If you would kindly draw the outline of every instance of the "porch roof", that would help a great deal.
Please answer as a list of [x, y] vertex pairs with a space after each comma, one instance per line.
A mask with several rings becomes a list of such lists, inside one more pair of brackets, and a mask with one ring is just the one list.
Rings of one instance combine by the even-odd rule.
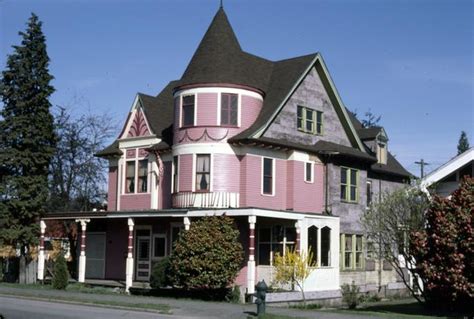
[[85, 219], [140, 218], [186, 217], [199, 217], [227, 215], [228, 216], [252, 216], [274, 218], [281, 219], [300, 220], [306, 218], [331, 219], [337, 219], [340, 217], [319, 214], [268, 209], [262, 208], [247, 207], [247, 208], [212, 209], [204, 209], [200, 208], [190, 209], [174, 209], [152, 210], [128, 211], [99, 211], [77, 212], [62, 212], [48, 213], [41, 219], [46, 220], [69, 219]]

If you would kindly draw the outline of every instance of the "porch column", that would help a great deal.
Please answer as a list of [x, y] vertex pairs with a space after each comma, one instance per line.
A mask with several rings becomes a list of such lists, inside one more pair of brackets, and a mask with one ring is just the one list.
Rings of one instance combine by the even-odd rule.
[[77, 219], [76, 222], [80, 222], [81, 226], [81, 244], [80, 248], [79, 265], [78, 278], [78, 282], [84, 283], [85, 281], [86, 259], [85, 248], [86, 250], [86, 231], [87, 223], [90, 222], [90, 219]]
[[295, 224], [296, 231], [295, 248], [296, 253], [299, 254], [301, 251], [301, 242], [300, 238], [301, 234], [301, 224], [302, 224], [301, 220], [298, 220]]
[[44, 279], [44, 267], [45, 263], [44, 246], [44, 238], [46, 226], [45, 222], [42, 219], [40, 222], [40, 231], [41, 231], [40, 235], [39, 252], [38, 257], [37, 276], [38, 280], [43, 281]]
[[247, 293], [252, 295], [255, 291], [255, 234], [256, 216], [248, 216], [249, 228], [249, 257], [247, 265]]
[[188, 217], [184, 217], [183, 219], [183, 223], [186, 231], [190, 229], [190, 223], [191, 223], [189, 218]]
[[134, 221], [132, 218], [128, 218], [128, 227], [129, 231], [128, 238], [128, 251], [126, 263], [126, 285], [125, 289], [127, 293], [129, 292], [129, 288], [132, 286], [133, 282], [134, 263], [133, 252], [133, 241], [134, 225]]

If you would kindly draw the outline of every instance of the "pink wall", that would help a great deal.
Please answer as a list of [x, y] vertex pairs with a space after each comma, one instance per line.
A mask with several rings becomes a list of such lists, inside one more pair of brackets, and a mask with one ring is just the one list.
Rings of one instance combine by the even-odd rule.
[[125, 279], [125, 274], [128, 239], [128, 228], [126, 219], [122, 219], [120, 220], [107, 220], [106, 243], [106, 256], [105, 263], [106, 261], [105, 278], [108, 279]]
[[117, 207], [116, 205], [117, 203], [117, 176], [118, 168], [116, 167], [109, 167], [108, 180], [108, 195], [107, 199], [108, 203], [107, 210], [110, 211], [116, 211]]
[[282, 210], [286, 209], [287, 173], [286, 161], [277, 159], [275, 161], [275, 187], [273, 196], [267, 195], [262, 195], [261, 183], [262, 175], [262, 157], [247, 155], [242, 160], [241, 172], [240, 205], [242, 207], [256, 207]]
[[159, 190], [158, 209], [164, 209], [171, 208], [171, 184], [172, 166], [172, 162], [170, 161], [166, 161], [168, 162], [163, 162], [164, 166], [164, 171], [161, 182], [160, 183]]
[[305, 163], [298, 161], [288, 161], [288, 168], [289, 172], [288, 176], [289, 182], [288, 201], [287, 208], [300, 212], [321, 212], [323, 208], [323, 184], [323, 165], [318, 164], [314, 164], [313, 183], [305, 182], [305, 178], [304, 174], [305, 170], [304, 167]]
[[124, 194], [126, 195], [121, 195], [120, 200], [121, 198], [120, 205], [120, 210], [143, 210], [150, 209], [151, 207], [151, 195], [149, 194]]
[[254, 123], [256, 119], [260, 112], [262, 105], [262, 101], [256, 98], [250, 96], [242, 95], [241, 110], [242, 115], [241, 118], [241, 128], [245, 129], [249, 127]]
[[201, 93], [197, 95], [197, 125], [202, 126], [213, 126], [217, 124], [217, 93]]
[[220, 154], [216, 154], [212, 156], [213, 161], [212, 165], [213, 187], [213, 191], [240, 192], [240, 163], [238, 158], [236, 155]]
[[192, 185], [193, 159], [193, 155], [191, 154], [188, 154], [184, 155], [180, 155], [179, 158], [179, 191], [181, 192], [192, 191]]

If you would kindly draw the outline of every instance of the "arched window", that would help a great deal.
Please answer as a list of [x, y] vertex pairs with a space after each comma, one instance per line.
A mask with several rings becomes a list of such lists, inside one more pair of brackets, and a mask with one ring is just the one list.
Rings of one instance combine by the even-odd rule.
[[316, 226], [312, 226], [308, 228], [308, 250], [312, 251], [313, 256], [312, 260], [309, 262], [316, 264], [317, 260], [318, 250], [318, 239], [317, 237], [318, 229]]
[[330, 266], [330, 244], [331, 230], [330, 228], [326, 226], [321, 229], [321, 261], [320, 266]]

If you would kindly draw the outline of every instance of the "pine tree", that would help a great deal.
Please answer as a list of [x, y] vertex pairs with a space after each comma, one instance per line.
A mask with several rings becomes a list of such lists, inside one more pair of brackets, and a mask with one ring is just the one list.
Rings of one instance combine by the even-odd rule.
[[21, 45], [13, 46], [14, 50], [12, 54], [8, 56], [6, 68], [2, 73], [0, 81], [0, 94], [3, 104], [1, 111], [0, 132], [0, 241], [19, 247], [23, 258], [27, 255], [28, 246], [36, 243], [39, 234], [38, 219], [44, 212], [44, 205], [48, 196], [48, 168], [55, 148], [56, 138], [53, 129], [53, 117], [50, 111], [51, 104], [48, 99], [55, 90], [50, 83], [53, 78], [49, 73], [48, 67], [49, 59], [46, 49], [45, 37], [41, 29], [42, 24], [36, 15], [32, 14], [27, 24], [27, 31], [18, 33], [22, 38]]
[[469, 143], [466, 132], [464, 131], [462, 131], [458, 142], [457, 151], [458, 149], [458, 154], [456, 155], [459, 155], [463, 153], [468, 150], [470, 146]]

